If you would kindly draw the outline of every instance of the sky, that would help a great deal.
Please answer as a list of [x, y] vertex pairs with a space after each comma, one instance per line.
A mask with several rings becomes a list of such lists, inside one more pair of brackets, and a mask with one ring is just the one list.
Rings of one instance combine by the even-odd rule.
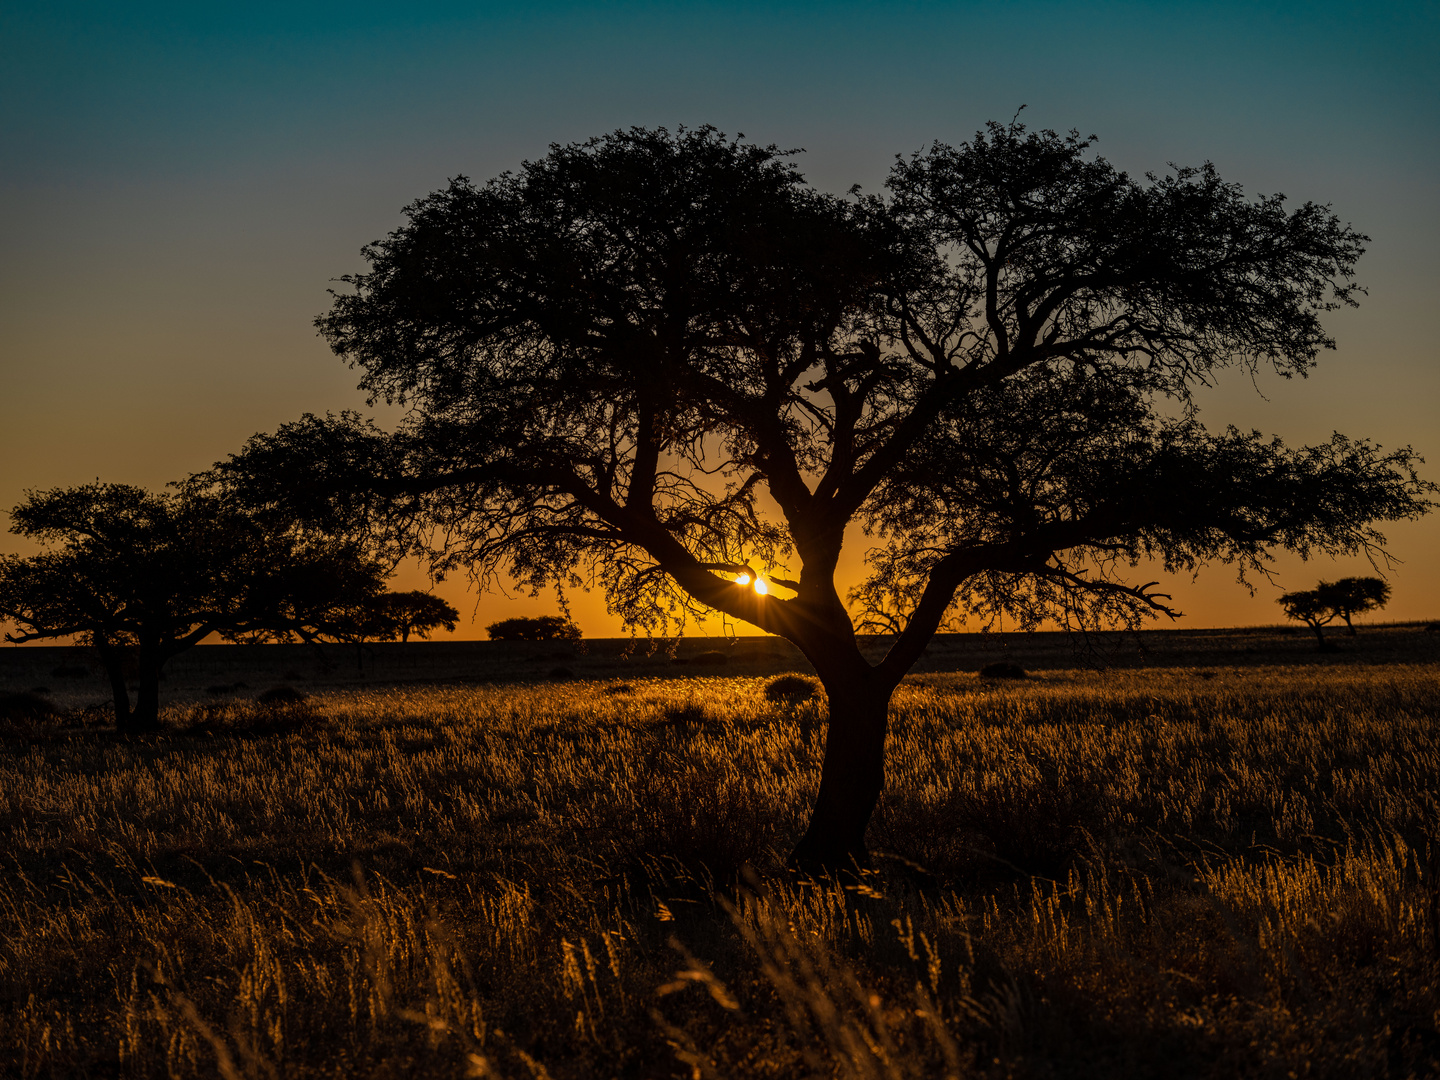
[[[988, 119], [1008, 120], [1022, 104], [1028, 125], [1097, 134], [1101, 154], [1133, 174], [1208, 161], [1247, 190], [1322, 202], [1373, 240], [1359, 270], [1370, 295], [1326, 322], [1338, 344], [1306, 381], [1232, 375], [1201, 398], [1203, 420], [1278, 434], [1293, 444], [1325, 441], [1334, 430], [1420, 451], [1428, 478], [1440, 481], [1440, 351], [1430, 325], [1440, 303], [1440, 3], [1150, 4], [1025, 3], [799, 4], [20, 4], [0, 1], [0, 510], [16, 505], [26, 491], [103, 480], [159, 487], [236, 452], [248, 436], [310, 412], [365, 407], [356, 377], [313, 332], [333, 279], [364, 268], [359, 248], [401, 224], [403, 207], [461, 173], [482, 181], [562, 144], [620, 128], [708, 124], [803, 153], [801, 171], [823, 190], [879, 189], [896, 154], [967, 139]], [[1189, 627], [1276, 623], [1278, 594], [1332, 577], [1375, 572], [1364, 558], [1303, 563], [1283, 555], [1253, 595], [1222, 565], [1169, 585]], [[1384, 619], [1440, 619], [1440, 514], [1389, 528], [1394, 596]], [[436, 589], [463, 611], [458, 637], [483, 637], [483, 625], [510, 615], [553, 613], [554, 597], [476, 596], [455, 578]], [[591, 637], [621, 632], [598, 595], [576, 597], [575, 618]], [[0, 551], [32, 551], [21, 538], [0, 533]], [[858, 536], [847, 561], [854, 573], [864, 553]], [[413, 568], [396, 585], [427, 584]]]

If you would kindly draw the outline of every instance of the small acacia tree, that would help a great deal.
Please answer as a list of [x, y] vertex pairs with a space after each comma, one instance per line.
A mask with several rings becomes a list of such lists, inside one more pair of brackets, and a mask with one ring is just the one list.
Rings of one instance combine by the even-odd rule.
[[1356, 632], [1352, 620], [1353, 616], [1384, 607], [1390, 598], [1391, 588], [1388, 582], [1376, 577], [1349, 577], [1330, 583], [1321, 582], [1319, 588], [1340, 618], [1346, 623], [1348, 636], [1355, 636]]
[[411, 633], [426, 639], [436, 628], [455, 629], [460, 612], [442, 599], [424, 591], [415, 590], [404, 592], [373, 591], [353, 595], [348, 603], [336, 609], [312, 635], [318, 640], [328, 639], [353, 645], [356, 651], [357, 668], [363, 672], [366, 643], [400, 640], [406, 644]]
[[1320, 588], [1311, 590], [1297, 591], [1284, 594], [1276, 600], [1289, 618], [1303, 622], [1311, 628], [1316, 635], [1320, 649], [1324, 650], [1330, 647], [1324, 637], [1323, 627], [1333, 621], [1336, 616], [1335, 608]]
[[[317, 325], [372, 395], [410, 407], [400, 430], [386, 434], [353, 414], [306, 419], [254, 439], [217, 476], [328, 528], [379, 527], [429, 549], [438, 570], [468, 566], [483, 585], [503, 573], [530, 587], [598, 585], [625, 621], [646, 627], [712, 609], [792, 640], [809, 658], [829, 694], [829, 725], [817, 802], [795, 855], [802, 864], [834, 865], [864, 858], [864, 831], [883, 785], [888, 699], [937, 629], [952, 613], [1010, 611], [1026, 622], [1169, 612], [1165, 598], [1119, 574], [1148, 558], [1176, 571], [1217, 559], [1256, 569], [1274, 546], [1329, 553], [1378, 548], [1374, 522], [1417, 516], [1428, 507], [1413, 455], [1343, 438], [1297, 451], [1249, 432], [1207, 433], [1190, 407], [1190, 391], [1228, 365], [1303, 375], [1329, 340], [1319, 316], [1354, 299], [1353, 269], [1365, 238], [1313, 203], [1287, 210], [1282, 196], [1249, 199], [1207, 166], [1136, 180], [1093, 154], [1088, 140], [994, 123], [960, 148], [939, 145], [895, 165], [885, 197], [833, 197], [810, 189], [784, 154], [703, 130], [632, 130], [564, 147], [479, 187], [463, 177], [408, 208], [405, 225], [364, 251], [369, 264]], [[887, 656], [867, 662], [834, 575], [851, 524], [872, 534], [871, 575], [851, 601], [895, 630]]]
[[[193, 492], [159, 494], [124, 484], [97, 484], [33, 493], [11, 512], [12, 532], [40, 542], [49, 549], [35, 556], [0, 555], [0, 620], [18, 628], [5, 636], [11, 643], [74, 637], [94, 647], [110, 681], [118, 729], [131, 733], [152, 730], [159, 726], [159, 684], [166, 661], [215, 633], [231, 639], [312, 638], [324, 632], [339, 613], [383, 587], [383, 569], [351, 544], [299, 539], [216, 497]], [[132, 661], [137, 681], [136, 699], [132, 708], [125, 675]]]
[[412, 634], [422, 639], [428, 639], [431, 633], [439, 628], [454, 633], [459, 617], [458, 609], [441, 598], [420, 589], [401, 592], [388, 592], [380, 595], [377, 605], [387, 628], [385, 636], [380, 640], [393, 640], [397, 637], [406, 644]]
[[1277, 600], [1289, 618], [1305, 622], [1316, 634], [1322, 649], [1328, 648], [1323, 633], [1323, 627], [1338, 617], [1346, 623], [1348, 636], [1356, 636], [1352, 619], [1354, 615], [1384, 607], [1390, 597], [1391, 587], [1383, 579], [1372, 577], [1352, 577], [1333, 582], [1320, 581], [1315, 589], [1286, 593]]

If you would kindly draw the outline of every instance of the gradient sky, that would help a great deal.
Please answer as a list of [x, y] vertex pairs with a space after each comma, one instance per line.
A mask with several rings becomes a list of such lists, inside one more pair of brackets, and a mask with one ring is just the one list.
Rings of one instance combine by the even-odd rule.
[[[401, 223], [400, 209], [461, 172], [481, 181], [561, 143], [632, 125], [710, 125], [805, 151], [800, 168], [820, 188], [879, 187], [895, 154], [968, 138], [987, 118], [1008, 119], [1024, 103], [1029, 125], [1098, 134], [1100, 152], [1132, 173], [1209, 160], [1245, 189], [1323, 202], [1374, 239], [1360, 269], [1370, 297], [1328, 321], [1339, 346], [1306, 382], [1232, 376], [1203, 399], [1207, 424], [1254, 427], [1296, 443], [1323, 441], [1335, 430], [1417, 448], [1440, 480], [1440, 354], [1431, 325], [1440, 306], [1440, 7], [1433, 3], [1248, 5], [992, 3], [979, 4], [261, 4], [0, 4], [0, 507], [11, 508], [25, 491], [103, 479], [158, 487], [236, 451], [247, 436], [308, 412], [363, 406], [354, 376], [313, 333], [330, 279], [363, 268], [358, 249]], [[1323, 577], [1372, 572], [1365, 560], [1302, 563], [1281, 557], [1277, 585], [1261, 582], [1253, 599], [1223, 565], [1173, 589], [1189, 627], [1279, 622], [1275, 596]], [[1384, 618], [1440, 618], [1440, 515], [1390, 529], [1395, 597]], [[553, 599], [474, 598], [453, 580], [439, 589], [464, 611], [463, 638], [500, 616], [553, 611]], [[597, 596], [574, 607], [587, 634], [618, 632]], [[1, 535], [0, 550], [25, 551], [19, 538]]]

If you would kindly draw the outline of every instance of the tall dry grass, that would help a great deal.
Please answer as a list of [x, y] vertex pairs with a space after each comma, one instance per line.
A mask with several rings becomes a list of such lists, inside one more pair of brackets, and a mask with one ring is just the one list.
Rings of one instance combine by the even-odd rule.
[[849, 1077], [1440, 1076], [1440, 894], [1435, 887], [1435, 814], [1440, 775], [1440, 673], [1431, 665], [1063, 674], [998, 686], [967, 676], [925, 676], [895, 698], [888, 790], [871, 829], [877, 869], [851, 882], [797, 882], [782, 870], [815, 786], [823, 701], [768, 700], [762, 679], [725, 678], [340, 692], [273, 709], [239, 702], [171, 708], [168, 734], [129, 742], [92, 730], [11, 729], [0, 755], [0, 1075], [49, 1076]]

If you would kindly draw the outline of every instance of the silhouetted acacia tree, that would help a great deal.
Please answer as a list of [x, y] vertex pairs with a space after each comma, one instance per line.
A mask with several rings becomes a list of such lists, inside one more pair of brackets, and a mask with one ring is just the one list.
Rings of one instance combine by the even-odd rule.
[[1321, 582], [1319, 588], [1340, 618], [1346, 623], [1348, 636], [1355, 636], [1356, 632], [1352, 620], [1353, 616], [1384, 607], [1391, 596], [1391, 586], [1379, 577], [1349, 577], [1331, 583]]
[[336, 608], [314, 634], [315, 640], [331, 640], [353, 645], [356, 651], [357, 668], [363, 672], [366, 642], [402, 640], [406, 644], [411, 633], [426, 639], [432, 630], [442, 627], [453, 632], [460, 613], [448, 602], [427, 592], [416, 590], [404, 593], [376, 591], [351, 595], [348, 603]]
[[[820, 790], [796, 859], [825, 866], [864, 858], [864, 831], [882, 787], [888, 699], [939, 626], [956, 611], [1012, 612], [1024, 621], [1168, 611], [1165, 598], [1118, 575], [1147, 557], [1178, 570], [1216, 559], [1257, 569], [1271, 547], [1338, 553], [1378, 547], [1374, 522], [1417, 516], [1428, 507], [1412, 455], [1342, 438], [1301, 451], [1234, 430], [1212, 436], [1194, 418], [1189, 392], [1226, 365], [1304, 374], [1329, 340], [1319, 316], [1354, 299], [1353, 269], [1365, 238], [1313, 203], [1287, 211], [1280, 196], [1249, 199], [1207, 166], [1136, 180], [1093, 154], [1087, 139], [993, 123], [960, 148], [939, 145], [895, 165], [885, 197], [834, 197], [811, 190], [784, 154], [702, 130], [631, 130], [564, 147], [479, 187], [463, 177], [407, 208], [407, 223], [364, 251], [370, 266], [317, 322], [335, 352], [363, 370], [362, 388], [410, 408], [401, 429], [388, 435], [354, 415], [311, 417], [254, 439], [216, 475], [328, 528], [368, 527], [430, 548], [437, 571], [469, 566], [483, 584], [502, 573], [530, 586], [600, 585], [614, 611], [640, 627], [711, 609], [788, 638], [810, 659], [828, 692], [830, 719]], [[864, 658], [834, 576], [849, 525], [872, 531], [872, 575], [852, 599], [896, 632], [888, 654], [874, 665]]]
[[455, 607], [441, 598], [419, 589], [402, 592], [387, 592], [378, 597], [377, 604], [381, 616], [387, 626], [383, 640], [394, 640], [397, 636], [403, 643], [407, 643], [412, 634], [426, 640], [434, 630], [442, 628], [450, 633], [456, 629], [459, 613]]
[[1324, 637], [1323, 627], [1332, 621], [1337, 614], [1333, 605], [1318, 587], [1312, 590], [1297, 591], [1284, 594], [1276, 600], [1289, 618], [1306, 623], [1316, 634], [1319, 647], [1322, 651], [1330, 647]]
[[[383, 570], [350, 543], [302, 539], [263, 524], [259, 519], [216, 497], [193, 493], [154, 493], [127, 484], [94, 484], [31, 494], [11, 512], [13, 532], [40, 542], [49, 549], [35, 556], [0, 555], [0, 619], [19, 628], [5, 638], [14, 643], [74, 636], [94, 646], [111, 684], [118, 729], [130, 732], [154, 730], [159, 724], [159, 681], [167, 660], [215, 633], [234, 640], [317, 636], [344, 607], [383, 587]], [[133, 709], [126, 683], [126, 669], [133, 663], [138, 686]]]

